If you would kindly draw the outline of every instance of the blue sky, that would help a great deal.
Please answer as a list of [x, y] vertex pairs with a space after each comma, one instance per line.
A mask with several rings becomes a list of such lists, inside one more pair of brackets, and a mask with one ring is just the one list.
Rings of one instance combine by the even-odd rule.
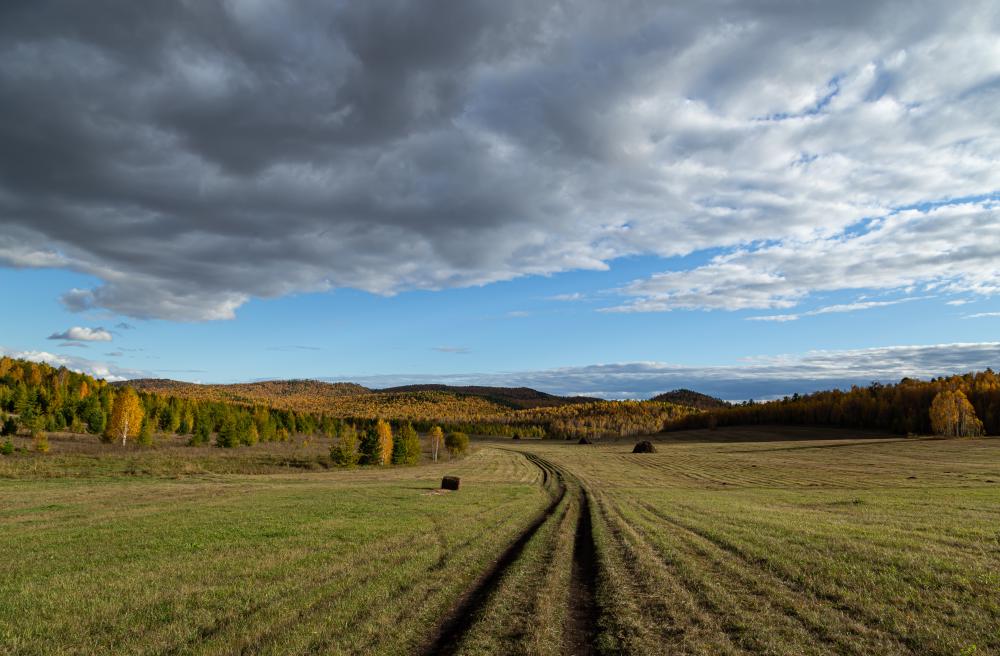
[[[695, 256], [674, 261], [643, 257], [621, 259], [604, 272], [571, 272], [460, 289], [404, 292], [389, 297], [351, 290], [297, 294], [269, 300], [253, 299], [239, 309], [232, 321], [184, 322], [136, 319], [99, 310], [71, 313], [57, 300], [66, 289], [94, 283], [85, 276], [58, 270], [0, 269], [0, 282], [7, 291], [9, 308], [32, 308], [18, 320], [5, 322], [0, 340], [9, 350], [48, 353], [108, 363], [127, 375], [143, 375], [206, 382], [232, 382], [266, 378], [313, 378], [362, 380], [374, 385], [425, 381], [427, 376], [450, 383], [452, 375], [511, 373], [529, 372], [591, 365], [650, 361], [693, 367], [741, 367], [749, 357], [795, 355], [817, 350], [852, 351], [899, 345], [990, 342], [997, 337], [1000, 316], [969, 318], [973, 314], [1000, 312], [1000, 301], [982, 298], [959, 306], [946, 304], [950, 297], [933, 297], [859, 311], [814, 315], [787, 322], [756, 321], [749, 318], [767, 315], [758, 310], [678, 310], [662, 313], [601, 313], [619, 300], [613, 289], [666, 268], [696, 266], [707, 258]], [[70, 326], [105, 327], [112, 335], [112, 342], [88, 342], [47, 339]], [[795, 309], [801, 311], [855, 302], [863, 291], [838, 291], [808, 299]], [[824, 381], [789, 381], [788, 392], [821, 387]], [[768, 390], [747, 384], [745, 398], [769, 396]], [[686, 384], [693, 388], [705, 384], [694, 374]], [[898, 294], [880, 294], [879, 299], [907, 298]], [[601, 389], [573, 389], [564, 391], [600, 393]]]
[[118, 378], [153, 376], [216, 382], [298, 377], [349, 379], [376, 386], [419, 381], [530, 385], [562, 393], [638, 398], [682, 386], [736, 399], [998, 366], [1000, 355], [1000, 7], [994, 2], [901, 2], [657, 4], [573, 0], [558, 5], [470, 0], [444, 11], [417, 1], [320, 5], [275, 2], [162, 4], [128, 15], [106, 5], [17, 8], [0, 24], [0, 283], [7, 309], [0, 323], [0, 351]]

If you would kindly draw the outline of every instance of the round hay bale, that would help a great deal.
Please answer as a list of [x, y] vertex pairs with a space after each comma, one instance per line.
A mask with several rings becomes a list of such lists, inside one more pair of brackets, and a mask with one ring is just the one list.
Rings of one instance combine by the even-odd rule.
[[635, 446], [632, 453], [656, 453], [656, 450], [652, 442], [648, 441], [639, 441]]
[[452, 490], [458, 490], [460, 486], [460, 478], [456, 476], [444, 476], [441, 483], [441, 489]]
[[589, 440], [589, 439], [585, 437], [581, 437], [578, 442], [578, 444], [583, 445], [588, 445], [593, 443]]

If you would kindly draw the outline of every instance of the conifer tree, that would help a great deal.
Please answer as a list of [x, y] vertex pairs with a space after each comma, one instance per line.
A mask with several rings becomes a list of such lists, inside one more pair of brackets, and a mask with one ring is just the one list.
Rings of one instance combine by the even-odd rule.
[[375, 461], [381, 465], [387, 465], [392, 462], [393, 448], [393, 434], [390, 424], [384, 420], [381, 419], [377, 422], [375, 431], [378, 444], [378, 457]]
[[403, 425], [393, 443], [392, 464], [416, 464], [420, 461], [421, 448], [418, 434], [410, 422], [408, 422]]

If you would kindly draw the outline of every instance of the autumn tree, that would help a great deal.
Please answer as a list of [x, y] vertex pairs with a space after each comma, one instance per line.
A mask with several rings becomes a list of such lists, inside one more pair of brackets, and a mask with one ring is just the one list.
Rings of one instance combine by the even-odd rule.
[[415, 464], [419, 462], [421, 453], [421, 448], [418, 434], [411, 423], [407, 422], [401, 428], [393, 443], [392, 464]]
[[344, 467], [353, 467], [359, 462], [359, 455], [357, 451], [357, 432], [354, 426], [351, 424], [342, 423], [338, 430], [337, 443], [332, 446], [330, 452], [331, 459], [336, 465]]
[[393, 435], [391, 427], [387, 421], [381, 419], [377, 422], [375, 431], [378, 444], [378, 455], [376, 462], [381, 465], [385, 465], [390, 464], [393, 452]]
[[115, 396], [109, 430], [110, 434], [116, 439], [121, 439], [122, 446], [126, 445], [126, 440], [130, 437], [137, 437], [142, 427], [144, 414], [137, 393], [130, 387], [125, 387]]
[[440, 426], [433, 426], [428, 433], [432, 457], [435, 462], [438, 460], [438, 454], [444, 440], [443, 432]]
[[455, 457], [467, 453], [469, 446], [469, 439], [468, 435], [462, 432], [453, 431], [448, 433], [445, 437], [445, 445], [451, 457]]
[[931, 403], [930, 414], [932, 430], [935, 434], [951, 437], [977, 437], [983, 435], [983, 425], [976, 415], [975, 410], [964, 393], [960, 390], [943, 390], [936, 395]]

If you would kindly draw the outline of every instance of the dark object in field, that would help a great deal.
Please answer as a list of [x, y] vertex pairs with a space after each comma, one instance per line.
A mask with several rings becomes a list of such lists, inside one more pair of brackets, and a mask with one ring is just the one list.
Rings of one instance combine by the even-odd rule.
[[442, 480], [441, 485], [441, 489], [452, 490], [458, 490], [460, 485], [460, 478], [455, 476], [445, 476]]
[[516, 434], [511, 438], [514, 440], [519, 440], [521, 439], [520, 435]]
[[581, 437], [578, 442], [578, 444], [584, 445], [591, 444], [593, 443], [586, 437]]
[[649, 441], [641, 441], [636, 444], [632, 452], [635, 453], [655, 453], [656, 450], [653, 444]]

